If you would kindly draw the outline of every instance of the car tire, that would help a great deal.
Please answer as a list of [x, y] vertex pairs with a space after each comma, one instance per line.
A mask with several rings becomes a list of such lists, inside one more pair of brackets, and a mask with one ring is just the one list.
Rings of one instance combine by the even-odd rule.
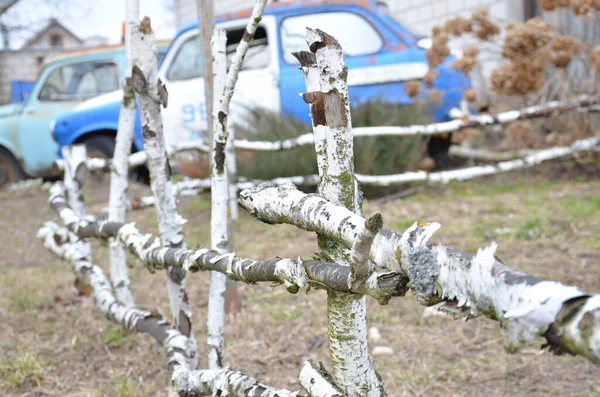
[[0, 190], [4, 189], [10, 185], [24, 179], [26, 176], [20, 165], [13, 155], [9, 151], [5, 149], [0, 147]]
[[107, 159], [113, 157], [115, 146], [115, 138], [110, 136], [103, 135], [99, 135], [88, 138], [84, 142], [86, 148], [88, 157], [93, 158], [103, 158]]
[[[88, 138], [84, 141], [88, 155], [88, 157], [105, 158], [105, 159], [112, 158], [115, 150], [115, 138], [105, 135], [99, 135]], [[147, 184], [150, 182], [149, 172], [145, 166], [141, 166], [129, 171], [129, 179], [135, 181]]]

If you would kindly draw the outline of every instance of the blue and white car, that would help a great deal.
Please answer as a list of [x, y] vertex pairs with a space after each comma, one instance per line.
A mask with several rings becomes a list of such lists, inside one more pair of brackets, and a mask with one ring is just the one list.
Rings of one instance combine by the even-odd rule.
[[[304, 79], [292, 52], [306, 49], [305, 35], [307, 27], [322, 29], [337, 38], [342, 45], [349, 70], [348, 81], [352, 104], [376, 100], [404, 105], [414, 102], [404, 92], [404, 82], [410, 80], [422, 80], [428, 69], [424, 48], [417, 43], [421, 40], [370, 0], [328, 3], [321, 0], [310, 0], [297, 3], [277, 2], [266, 8], [238, 80], [230, 111], [230, 122], [243, 122], [244, 112], [253, 107], [260, 107], [310, 123], [308, 108], [298, 93], [305, 92]], [[168, 145], [181, 141], [203, 138], [206, 127], [206, 119], [203, 80], [200, 74], [198, 31], [197, 22], [180, 29], [159, 67], [159, 75], [169, 91], [169, 106], [163, 111], [165, 136]], [[87, 101], [52, 122], [54, 136], [60, 147], [100, 137], [106, 141], [106, 155], [110, 155], [117, 129], [121, 92], [116, 91]], [[438, 67], [439, 76], [434, 82], [434, 88], [444, 92], [440, 103], [431, 105], [435, 121], [447, 121], [450, 108], [457, 107], [465, 89], [470, 86], [468, 78], [461, 72], [450, 68], [452, 56]], [[243, 35], [251, 10], [244, 10], [217, 17], [217, 25], [228, 32], [228, 61]], [[134, 150], [144, 150], [139, 115], [135, 125]], [[420, 97], [426, 100], [424, 90]]]

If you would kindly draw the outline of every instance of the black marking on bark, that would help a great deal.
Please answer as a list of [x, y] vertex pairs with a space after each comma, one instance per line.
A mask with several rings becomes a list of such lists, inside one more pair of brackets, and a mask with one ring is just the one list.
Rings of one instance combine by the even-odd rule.
[[131, 85], [135, 91], [139, 94], [143, 94], [147, 92], [147, 81], [142, 70], [135, 64], [132, 69]]
[[167, 108], [168, 102], [168, 92], [166, 88], [166, 85], [162, 82], [160, 78], [159, 78], [157, 82], [157, 87], [160, 100], [164, 108]]
[[170, 180], [172, 175], [172, 171], [171, 169], [170, 162], [166, 154], [165, 155], [166, 159], [165, 164], [165, 171], [167, 180]]
[[516, 272], [511, 270], [505, 273], [504, 278], [505, 283], [509, 285], [524, 284], [531, 286], [535, 285], [544, 280], [529, 275], [516, 273]]
[[249, 43], [253, 40], [254, 36], [254, 33], [251, 33], [246, 29], [244, 32], [242, 39], [242, 41]]
[[584, 295], [575, 297], [563, 302], [562, 307], [555, 320], [546, 331], [543, 335], [548, 343], [541, 348], [548, 347], [551, 352], [555, 354], [560, 354], [567, 353], [572, 355], [576, 354], [561, 342], [560, 336], [562, 333], [561, 328], [564, 326], [578, 314], [588, 301], [589, 295]]
[[190, 336], [191, 330], [191, 322], [189, 318], [185, 313], [184, 311], [180, 310], [179, 315], [179, 327], [178, 325], [179, 330], [182, 334], [186, 336]]
[[179, 284], [181, 283], [185, 276], [185, 271], [182, 269], [178, 267], [173, 266], [169, 266], [167, 272], [170, 279], [171, 280], [176, 283]]
[[223, 131], [226, 131], [227, 129], [227, 113], [223, 112], [224, 111], [219, 111], [218, 114], [218, 120], [221, 125], [222, 125], [223, 129]]
[[221, 174], [224, 172], [225, 152], [225, 143], [221, 142], [216, 142], [215, 146], [214, 163], [218, 173]]
[[142, 131], [144, 140], [148, 140], [155, 139], [157, 135], [155, 131], [152, 129], [146, 124], [142, 126]]

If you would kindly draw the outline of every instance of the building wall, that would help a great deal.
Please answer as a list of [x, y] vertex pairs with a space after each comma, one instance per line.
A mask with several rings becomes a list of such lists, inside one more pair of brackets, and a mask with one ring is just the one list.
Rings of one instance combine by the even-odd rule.
[[[386, 0], [389, 10], [400, 20], [408, 24], [414, 30], [422, 34], [429, 34], [432, 26], [441, 22], [448, 18], [459, 15], [468, 15], [474, 10], [481, 7], [487, 7], [494, 19], [502, 22], [510, 20], [523, 21], [523, 0]], [[196, 19], [196, 0], [175, 0], [176, 23], [179, 27]], [[216, 15], [244, 8], [253, 7], [254, 0], [219, 0], [214, 2]]]
[[61, 35], [62, 39], [62, 48], [67, 49], [80, 47], [83, 42], [68, 31], [59, 25], [53, 25], [48, 28], [41, 36], [35, 39], [35, 40], [28, 44], [28, 48], [44, 49], [51, 48], [51, 36], [55, 34]]
[[7, 104], [11, 102], [10, 98], [11, 80], [35, 81], [43, 65], [43, 60], [46, 56], [56, 51], [42, 50], [21, 50], [17, 51], [0, 51], [0, 104]]

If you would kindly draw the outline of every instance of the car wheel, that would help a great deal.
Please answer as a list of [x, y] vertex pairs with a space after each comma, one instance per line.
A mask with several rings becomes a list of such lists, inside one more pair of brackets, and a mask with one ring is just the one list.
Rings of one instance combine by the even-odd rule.
[[22, 169], [20, 165], [14, 157], [10, 152], [0, 147], [0, 190], [5, 188], [12, 184], [17, 182], [25, 178], [25, 174]]
[[88, 157], [93, 158], [103, 158], [107, 159], [113, 157], [115, 146], [115, 140], [113, 137], [100, 135], [88, 138], [84, 141], [86, 148]]
[[[85, 142], [88, 157], [93, 158], [102, 158], [107, 159], [113, 157], [115, 146], [115, 140], [112, 136], [95, 136], [88, 139]], [[129, 171], [129, 179], [135, 181], [147, 184], [149, 184], [150, 179], [148, 170], [145, 166], [141, 166]], [[100, 176], [96, 176], [95, 178], [98, 182], [105, 179]]]

